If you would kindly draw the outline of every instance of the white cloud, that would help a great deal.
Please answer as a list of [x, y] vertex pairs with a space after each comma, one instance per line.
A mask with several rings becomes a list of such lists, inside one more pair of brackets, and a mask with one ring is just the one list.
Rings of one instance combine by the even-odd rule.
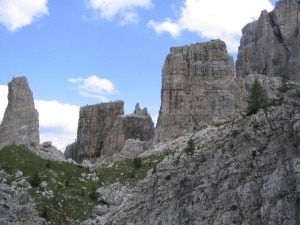
[[53, 145], [64, 152], [66, 146], [74, 141], [77, 135], [77, 130], [79, 114], [79, 106], [67, 104], [59, 103], [61, 102], [55, 101], [35, 100], [35, 106], [39, 113], [40, 136], [41, 142], [48, 141], [52, 141]]
[[120, 22], [119, 24], [122, 26], [124, 26], [128, 24], [137, 24], [139, 19], [138, 15], [136, 14], [138, 13], [130, 12], [125, 12], [123, 16], [123, 18]]
[[116, 16], [120, 16], [121, 20], [120, 24], [124, 25], [130, 23], [136, 23], [138, 20], [138, 16], [136, 13], [136, 9], [140, 8], [145, 9], [146, 9], [152, 6], [151, 0], [87, 0], [88, 7], [89, 7], [95, 11], [98, 12], [101, 18], [109, 20], [113, 20]]
[[77, 85], [78, 91], [79, 89], [79, 94], [85, 97], [91, 97], [99, 99], [103, 101], [107, 101], [108, 99], [104, 96], [102, 95], [108, 95], [112, 94], [116, 92], [116, 89], [114, 85], [110, 80], [103, 78], [101, 78], [95, 75], [85, 78], [80, 78], [82, 77], [76, 78], [70, 78], [68, 81]]
[[79, 107], [74, 105], [59, 103], [61, 102], [55, 101], [35, 100], [35, 106], [39, 113], [39, 122], [41, 127], [48, 128], [54, 128], [58, 130], [61, 130], [69, 132], [76, 132], [79, 114]]
[[109, 99], [101, 95], [92, 94], [84, 91], [79, 91], [79, 94], [84, 97], [88, 97], [95, 98], [101, 101], [102, 102], [108, 102], [109, 100]]
[[8, 86], [4, 85], [0, 85], [0, 122], [2, 121], [6, 107], [7, 107], [8, 99], [7, 101], [8, 90]]
[[0, 0], [0, 23], [4, 26], [9, 30], [13, 32], [21, 28], [30, 24], [37, 19], [45, 15], [48, 15], [49, 13], [47, 5], [47, 0]]
[[156, 33], [160, 34], [164, 32], [168, 32], [169, 33], [175, 38], [180, 35], [181, 31], [181, 29], [179, 25], [175, 23], [174, 23], [169, 20], [163, 21], [165, 22], [158, 23], [152, 20], [151, 19], [148, 23], [148, 26], [156, 31]]
[[229, 51], [236, 52], [238, 47], [241, 34], [241, 29], [248, 23], [258, 18], [262, 9], [272, 10], [273, 6], [269, 0], [226, 0], [228, 1], [220, 0], [185, 0], [183, 7], [181, 7], [181, 14], [177, 20], [172, 22], [168, 19], [162, 22], [158, 22], [150, 21], [147, 25], [158, 33], [166, 32], [175, 37], [179, 36], [183, 31], [196, 32], [200, 37], [208, 39], [214, 39], [219, 38], [225, 41], [227, 44]]

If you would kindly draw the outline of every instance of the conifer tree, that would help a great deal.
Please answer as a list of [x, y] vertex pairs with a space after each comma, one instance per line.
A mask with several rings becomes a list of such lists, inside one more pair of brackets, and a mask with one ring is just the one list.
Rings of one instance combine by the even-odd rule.
[[250, 93], [248, 100], [248, 106], [247, 111], [249, 115], [257, 113], [260, 110], [258, 109], [263, 109], [267, 107], [268, 105], [268, 99], [266, 90], [263, 87], [259, 82], [256, 78], [251, 88]]

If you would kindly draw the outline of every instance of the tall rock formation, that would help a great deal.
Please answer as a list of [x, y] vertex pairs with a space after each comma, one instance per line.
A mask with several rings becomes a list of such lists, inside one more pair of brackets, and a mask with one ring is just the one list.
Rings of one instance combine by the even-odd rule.
[[214, 40], [209, 42], [193, 44], [189, 46], [171, 48], [171, 52], [167, 57], [164, 64], [162, 72], [161, 106], [154, 141], [158, 142], [167, 140], [171, 138], [177, 137], [187, 132], [199, 129], [208, 124], [231, 119], [244, 107], [242, 101], [242, 84], [234, 79], [234, 64], [233, 59], [227, 52], [225, 43], [220, 40]]
[[19, 145], [25, 145], [31, 149], [36, 149], [39, 145], [39, 116], [37, 110], [35, 109], [33, 95], [28, 84], [26, 77], [15, 77], [8, 85], [9, 90], [8, 95], [8, 105], [5, 112], [0, 128], [0, 148], [5, 146], [14, 144]]
[[237, 69], [237, 75], [242, 77], [252, 73], [256, 73], [271, 76], [277, 76], [288, 75], [292, 81], [300, 82], [300, 36], [299, 32], [300, 26], [300, 1], [296, 0], [279, 0], [276, 4], [275, 8], [272, 12], [262, 11], [261, 15], [259, 19], [245, 26], [242, 31], [242, 37], [240, 44], [236, 65]]
[[88, 159], [97, 158], [101, 156], [103, 150], [105, 139], [108, 135], [111, 130], [117, 116], [124, 114], [124, 101], [117, 101], [115, 102], [105, 103], [87, 106], [80, 108], [77, 135], [77, 141], [74, 143], [67, 147], [65, 154], [66, 158], [71, 158], [80, 163], [83, 159]]
[[137, 104], [134, 113], [129, 115], [119, 116], [117, 117], [109, 134], [105, 141], [104, 150], [105, 155], [111, 155], [117, 152], [120, 152], [125, 143], [126, 140], [131, 139], [146, 142], [152, 140], [154, 135], [154, 124], [151, 117], [148, 113], [146, 108], [143, 110], [140, 109], [139, 104]]
[[65, 154], [66, 158], [71, 158], [78, 162], [81, 162], [85, 159], [94, 160], [103, 156], [110, 156], [121, 151], [124, 145], [126, 140], [131, 139], [142, 141], [149, 141], [153, 139], [154, 133], [154, 126], [150, 115], [148, 114], [147, 109], [141, 110], [138, 104], [133, 114], [128, 115], [124, 115], [124, 101], [116, 101], [118, 102], [103, 103], [101, 104], [83, 107], [80, 110], [80, 114], [77, 135], [77, 141], [67, 147]]

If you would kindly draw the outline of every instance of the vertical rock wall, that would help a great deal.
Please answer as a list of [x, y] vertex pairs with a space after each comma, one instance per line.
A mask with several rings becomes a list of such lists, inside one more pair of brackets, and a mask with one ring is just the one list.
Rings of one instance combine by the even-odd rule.
[[36, 149], [39, 145], [39, 118], [38, 113], [34, 105], [33, 95], [28, 84], [26, 77], [15, 77], [8, 85], [9, 90], [8, 95], [8, 105], [5, 112], [2, 122], [0, 126], [0, 148], [5, 146], [14, 144], [19, 145], [25, 145], [31, 149]]
[[65, 154], [66, 158], [71, 158], [78, 162], [81, 162], [85, 159], [93, 160], [102, 156], [110, 156], [121, 151], [124, 145], [126, 140], [131, 139], [142, 141], [149, 141], [153, 139], [154, 131], [154, 126], [151, 118], [146, 109], [142, 110], [140, 109], [138, 103], [133, 114], [128, 115], [124, 115], [124, 101], [116, 101], [118, 102], [103, 103], [101, 104], [83, 107], [80, 110], [80, 115], [78, 124], [77, 141], [67, 147]]
[[231, 119], [243, 108], [241, 92], [242, 92], [242, 84], [233, 80], [235, 75], [233, 58], [227, 52], [225, 42], [218, 40], [214, 40], [209, 42], [193, 44], [189, 46], [171, 48], [171, 50], [165, 61], [162, 72], [161, 106], [157, 125], [154, 138], [155, 142], [165, 141], [171, 138], [177, 137], [187, 132], [199, 129], [208, 124], [214, 123]]
[[287, 75], [293, 81], [300, 82], [300, 36], [299, 32], [300, 26], [300, 1], [296, 0], [279, 0], [276, 4], [275, 8], [272, 12], [262, 11], [261, 15], [259, 19], [247, 25], [243, 28], [237, 60], [237, 75], [243, 77], [252, 73], [256, 73], [271, 76], [278, 76]]
[[129, 115], [119, 116], [117, 117], [109, 134], [106, 139], [105, 144], [104, 151], [106, 155], [111, 155], [117, 152], [120, 152], [124, 145], [126, 140], [132, 139], [144, 142], [151, 141], [154, 135], [154, 125], [151, 117], [148, 113], [146, 108], [142, 111], [137, 103], [134, 113]]
[[80, 112], [78, 124], [77, 141], [71, 145], [67, 147], [65, 154], [66, 156], [74, 159], [75, 161], [80, 162], [84, 159], [98, 158], [102, 153], [103, 148], [105, 139], [111, 130], [117, 116], [124, 114], [124, 101], [118, 101], [116, 102], [105, 103], [81, 107]]

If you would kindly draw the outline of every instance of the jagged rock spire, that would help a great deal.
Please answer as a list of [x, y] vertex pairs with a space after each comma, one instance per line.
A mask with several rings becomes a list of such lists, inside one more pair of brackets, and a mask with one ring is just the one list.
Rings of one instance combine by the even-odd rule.
[[14, 77], [8, 85], [9, 90], [8, 95], [8, 103], [2, 122], [0, 126], [0, 148], [5, 146], [14, 144], [19, 145], [25, 145], [32, 149], [36, 149], [39, 145], [40, 140], [39, 137], [39, 118], [38, 111], [35, 109], [33, 95], [28, 84], [26, 77]]

